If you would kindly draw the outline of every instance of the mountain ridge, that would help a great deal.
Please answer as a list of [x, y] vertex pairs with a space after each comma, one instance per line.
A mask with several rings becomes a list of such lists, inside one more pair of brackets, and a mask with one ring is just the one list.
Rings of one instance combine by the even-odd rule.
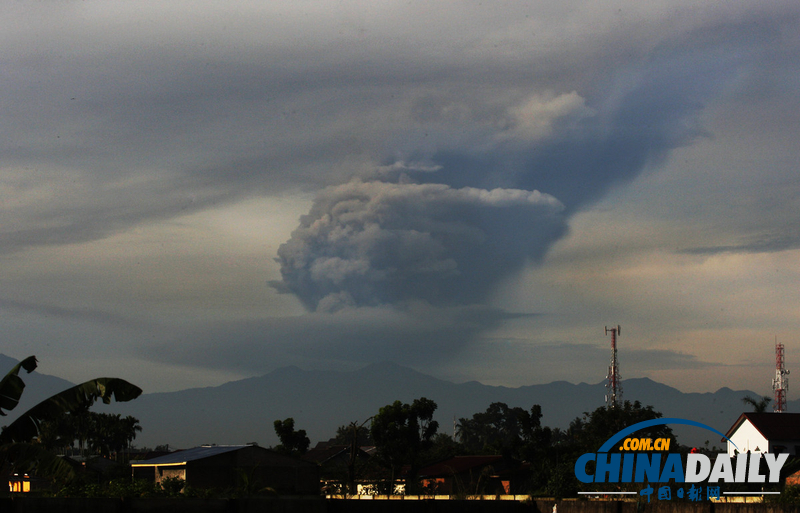
[[[390, 365], [371, 364], [354, 371], [309, 371], [293, 368], [290, 381], [283, 381], [288, 375], [280, 369], [258, 376], [196, 391], [191, 399], [180, 392], [160, 393], [158, 402], [154, 394], [146, 394], [124, 409], [141, 420], [145, 430], [136, 443], [150, 445], [167, 443], [182, 447], [205, 443], [240, 443], [254, 440], [264, 445], [277, 444], [272, 425], [274, 420], [293, 417], [298, 428], [306, 430], [313, 443], [335, 436], [336, 428], [354, 421], [361, 422], [376, 413], [379, 408], [396, 400], [410, 402], [419, 397], [432, 398], [439, 406], [436, 417], [440, 424], [440, 432], [453, 433], [453, 420], [482, 412], [494, 401], [528, 409], [534, 404], [542, 405], [544, 425], [566, 428], [572, 420], [603, 405], [606, 384], [571, 383], [564, 381], [518, 387], [491, 386], [472, 381], [459, 384], [437, 378], [391, 362]], [[651, 405], [666, 417], [689, 418], [712, 426], [724, 433], [745, 408], [740, 399], [755, 392], [724, 387], [716, 392], [686, 393], [648, 378], [623, 380], [624, 399]], [[688, 426], [673, 426], [681, 444], [703, 445], [707, 439], [706, 432]], [[709, 439], [709, 446], [721, 445], [719, 441]], [[164, 401], [177, 403], [170, 407]]]
[[[229, 444], [255, 442], [267, 446], [279, 443], [272, 427], [275, 420], [293, 417], [298, 428], [306, 430], [313, 443], [333, 437], [338, 427], [353, 422], [362, 422], [377, 412], [379, 408], [396, 400], [408, 402], [423, 396], [436, 401], [439, 407], [435, 418], [440, 422], [440, 432], [452, 434], [455, 419], [466, 418], [483, 411], [494, 401], [529, 409], [534, 403], [542, 406], [544, 426], [567, 428], [571, 420], [604, 405], [605, 383], [590, 384], [562, 381], [517, 387], [490, 386], [476, 381], [456, 383], [434, 377], [392, 362], [377, 362], [353, 371], [304, 370], [294, 366], [282, 367], [262, 375], [224, 383], [216, 386], [186, 389], [178, 391], [146, 393], [130, 403], [97, 404], [95, 410], [132, 415], [140, 420], [143, 430], [134, 442], [138, 446], [168, 445], [184, 448], [206, 443]], [[622, 381], [624, 399], [651, 406], [665, 416], [693, 419], [725, 432], [745, 408], [741, 400], [745, 395], [758, 396], [755, 392], [722, 387], [716, 392], [685, 392], [643, 376]], [[9, 423], [19, 413], [58, 390], [53, 390], [56, 385], [72, 385], [68, 381], [35, 373], [22, 375], [28, 386], [19, 407], [6, 418]], [[703, 445], [707, 439], [707, 432], [686, 426], [673, 426], [679, 442], [688, 445]], [[11, 358], [0, 355], [0, 366], [12, 367]], [[789, 401], [790, 411], [797, 410], [800, 401]], [[709, 439], [709, 446], [721, 445], [719, 441]], [[41, 388], [39, 381], [46, 381], [49, 386]]]

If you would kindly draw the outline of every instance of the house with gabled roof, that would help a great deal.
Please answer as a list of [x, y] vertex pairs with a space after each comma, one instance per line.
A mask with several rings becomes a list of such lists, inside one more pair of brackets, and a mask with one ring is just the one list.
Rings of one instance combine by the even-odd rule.
[[727, 454], [732, 457], [738, 453], [788, 453], [792, 455], [800, 455], [800, 413], [763, 413], [747, 412], [742, 414], [725, 434], [727, 438]]
[[280, 493], [299, 494], [319, 494], [320, 485], [318, 468], [316, 464], [254, 445], [208, 445], [175, 452], [149, 460], [131, 462], [133, 478], [153, 480], [157, 485], [169, 478], [177, 478], [183, 480], [186, 485], [198, 488], [213, 488], [220, 489], [233, 488], [237, 486], [241, 471], [245, 472], [250, 480], [262, 483], [264, 487], [270, 487]]

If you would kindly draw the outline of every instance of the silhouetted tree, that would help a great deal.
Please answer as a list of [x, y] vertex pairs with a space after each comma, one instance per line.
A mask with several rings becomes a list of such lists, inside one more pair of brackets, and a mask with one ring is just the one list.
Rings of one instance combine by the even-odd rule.
[[355, 422], [348, 425], [343, 425], [337, 428], [336, 435], [332, 442], [337, 445], [350, 445], [353, 440], [353, 426], [355, 425], [356, 432], [355, 441], [357, 446], [369, 446], [374, 445], [369, 429], [364, 425], [359, 425]]
[[88, 438], [89, 447], [96, 453], [105, 456], [115, 455], [129, 447], [137, 432], [142, 430], [138, 420], [130, 415], [122, 419], [120, 414], [89, 413], [90, 422]]
[[[551, 471], [546, 488], [554, 492], [558, 490], [560, 494], [571, 494], [580, 487], [574, 475], [574, 463], [581, 454], [588, 452], [594, 452], [613, 435], [625, 428], [640, 422], [661, 418], [662, 414], [649, 406], [642, 406], [639, 401], [625, 401], [613, 408], [603, 406], [574, 419], [566, 431], [558, 433], [559, 437], [552, 446], [557, 453], [558, 461]], [[671, 440], [670, 447], [677, 447], [677, 443], [670, 427], [662, 424], [643, 429], [637, 432], [636, 437], [659, 438], [667, 438]], [[617, 451], [616, 447], [611, 451]]]
[[425, 464], [446, 460], [455, 456], [462, 455], [466, 453], [463, 446], [450, 435], [443, 433], [438, 433], [431, 439], [431, 445], [428, 450], [424, 453], [423, 457]]
[[[617, 405], [614, 409], [603, 406], [572, 421], [566, 433], [567, 441], [573, 445], [577, 445], [581, 452], [594, 452], [610, 437], [626, 427], [645, 421], [661, 418], [663, 414], [654, 410], [652, 406], [643, 407], [639, 401], [632, 402], [624, 401], [622, 405]], [[667, 425], [656, 425], [637, 432], [638, 437], [661, 438], [668, 438], [672, 440], [671, 447], [676, 447], [677, 445], [671, 430]]]
[[39, 430], [38, 443], [42, 445], [45, 449], [58, 453], [66, 453], [67, 449], [73, 447], [77, 438], [75, 430], [70, 416], [65, 414], [42, 423]]
[[282, 420], [274, 420], [274, 428], [276, 433], [282, 443], [274, 448], [276, 451], [288, 454], [303, 454], [307, 451], [310, 444], [310, 440], [306, 434], [306, 430], [294, 430], [295, 423], [292, 417]]
[[409, 405], [398, 401], [380, 408], [378, 413], [373, 417], [370, 432], [376, 447], [376, 458], [391, 471], [391, 492], [393, 493], [395, 479], [403, 465], [410, 465], [406, 483], [407, 491], [416, 489], [416, 476], [421, 464], [420, 455], [431, 446], [433, 438], [438, 430], [438, 422], [431, 419], [438, 405], [433, 401], [424, 397], [415, 400]]
[[496, 402], [490, 405], [485, 412], [473, 414], [472, 419], [460, 418], [458, 426], [458, 434], [459, 440], [467, 451], [476, 454], [501, 454], [508, 457], [521, 457], [525, 446], [535, 443], [541, 446], [549, 444], [549, 429], [541, 426], [542, 411], [540, 405], [534, 405], [529, 412], [519, 407], [510, 408], [506, 403]]
[[772, 398], [768, 396], [764, 396], [759, 399], [754, 398], [748, 395], [742, 398], [742, 402], [752, 407], [755, 413], [762, 413], [766, 412], [767, 408], [772, 401]]

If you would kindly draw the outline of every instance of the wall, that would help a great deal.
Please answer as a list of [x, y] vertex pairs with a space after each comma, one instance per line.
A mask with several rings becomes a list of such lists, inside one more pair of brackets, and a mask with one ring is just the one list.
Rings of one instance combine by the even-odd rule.
[[[750, 421], [746, 419], [732, 435], [731, 441], [736, 444], [740, 453], [749, 452], [754, 452], [757, 447], [760, 452], [766, 452], [768, 443], [764, 436], [754, 427]], [[728, 455], [734, 457], [734, 447], [728, 442]]]
[[180, 479], [186, 481], [186, 468], [183, 466], [179, 466], [175, 467], [171, 466], [166, 466], [164, 467], [158, 467], [156, 472], [156, 476], [155, 483], [160, 484], [163, 480], [167, 479], [174, 478]]

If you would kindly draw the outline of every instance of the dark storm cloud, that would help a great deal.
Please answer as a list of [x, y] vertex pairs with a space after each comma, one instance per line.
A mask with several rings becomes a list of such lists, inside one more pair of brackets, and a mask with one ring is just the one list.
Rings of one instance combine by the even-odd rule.
[[485, 190], [470, 188], [454, 189], [443, 184], [425, 184], [352, 181], [346, 184], [326, 189], [319, 194], [310, 213], [302, 218], [300, 227], [293, 232], [291, 240], [280, 247], [278, 253], [284, 286], [295, 293], [310, 310], [334, 311], [344, 306], [370, 306], [414, 300], [423, 300], [436, 305], [481, 302], [500, 279], [518, 270], [528, 260], [540, 259], [549, 244], [561, 236], [565, 228], [560, 212], [562, 206], [553, 198], [535, 191], [504, 189]]

